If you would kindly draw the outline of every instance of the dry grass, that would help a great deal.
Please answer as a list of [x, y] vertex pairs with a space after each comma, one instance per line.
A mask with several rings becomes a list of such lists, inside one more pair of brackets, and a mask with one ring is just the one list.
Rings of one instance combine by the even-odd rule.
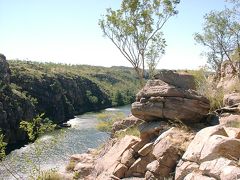
[[133, 127], [132, 127], [119, 131], [117, 131], [114, 135], [114, 137], [118, 138], [119, 139], [120, 139], [126, 136], [126, 135], [130, 135], [138, 137], [140, 137], [140, 133], [137, 127], [135, 126]]
[[66, 171], [73, 171], [76, 164], [76, 162], [72, 160], [70, 160], [70, 161], [66, 167], [66, 169], [65, 167]]
[[37, 180], [62, 180], [63, 178], [62, 177], [57, 171], [50, 170], [48, 171], [41, 172], [43, 173], [35, 179]]

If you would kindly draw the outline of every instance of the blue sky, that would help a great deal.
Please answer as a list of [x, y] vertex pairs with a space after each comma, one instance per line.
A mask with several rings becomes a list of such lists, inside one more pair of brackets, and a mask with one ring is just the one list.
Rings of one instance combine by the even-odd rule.
[[[108, 7], [115, 9], [120, 6], [121, 0], [33, 0], [0, 0], [0, 52], [6, 55], [8, 59], [26, 59], [38, 61], [47, 61], [76, 64], [85, 64], [107, 66], [119, 65], [130, 66], [129, 62], [122, 56], [110, 41], [102, 36], [101, 30], [98, 26], [98, 20]], [[201, 26], [203, 22], [203, 15], [211, 10], [218, 10], [223, 9], [225, 5], [224, 0], [182, 0], [178, 8], [179, 14], [171, 19], [165, 26], [163, 30], [167, 42], [166, 53], [160, 61], [158, 68], [175, 69], [195, 69], [205, 64], [205, 58], [200, 56], [202, 49], [200, 46], [194, 44], [193, 33], [201, 31]]]

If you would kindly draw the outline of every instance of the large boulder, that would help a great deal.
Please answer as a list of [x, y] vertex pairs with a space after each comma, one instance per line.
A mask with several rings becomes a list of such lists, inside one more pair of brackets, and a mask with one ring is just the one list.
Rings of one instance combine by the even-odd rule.
[[231, 106], [235, 104], [240, 103], [240, 93], [236, 93], [235, 91], [235, 93], [225, 94], [223, 100], [224, 105], [227, 106]]
[[137, 117], [146, 121], [150, 121], [158, 119], [163, 119], [180, 120], [186, 123], [193, 123], [198, 122], [204, 118], [209, 111], [209, 101], [204, 97], [200, 95], [195, 91], [190, 89], [186, 89], [184, 86], [178, 87], [167, 83], [159, 79], [149, 80], [143, 89], [137, 94], [136, 101], [132, 105], [132, 114]]
[[[96, 163], [97, 179], [105, 179], [109, 177], [114, 174], [124, 174], [123, 172], [119, 172], [119, 171], [123, 171], [124, 166], [119, 165], [123, 154], [124, 154], [125, 151], [129, 150], [132, 146], [138, 142], [139, 142], [139, 139], [133, 136], [125, 136], [124, 138], [114, 144], [112, 148], [102, 157], [97, 160]], [[127, 161], [128, 163], [128, 160], [124, 160]]]
[[187, 73], [176, 73], [175, 71], [167, 70], [161, 70], [159, 73], [154, 76], [155, 79], [159, 79], [167, 83], [175, 86], [180, 88], [187, 89], [196, 89], [196, 85], [195, 80], [193, 76]]
[[219, 126], [208, 127], [198, 132], [193, 140], [188, 147], [181, 160], [178, 164], [176, 169], [175, 178], [176, 180], [195, 179], [217, 179], [221, 180], [232, 179], [237, 179], [236, 176], [239, 173], [240, 169], [238, 165], [240, 156], [240, 139], [235, 138], [238, 133], [236, 129], [230, 129], [222, 125], [217, 125]]
[[112, 131], [111, 133], [113, 134], [118, 131], [126, 129], [130, 127], [136, 126], [142, 123], [144, 121], [142, 120], [131, 115], [132, 116], [127, 117], [124, 119], [120, 121], [116, 121], [113, 125], [112, 127]]

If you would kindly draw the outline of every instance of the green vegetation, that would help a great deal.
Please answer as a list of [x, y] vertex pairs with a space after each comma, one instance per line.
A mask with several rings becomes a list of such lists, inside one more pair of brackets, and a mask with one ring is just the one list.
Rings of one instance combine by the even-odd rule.
[[191, 71], [187, 71], [195, 77], [196, 86], [197, 90], [198, 93], [206, 97], [207, 97], [210, 102], [210, 110], [211, 112], [222, 107], [223, 105], [223, 99], [224, 93], [222, 89], [221, 88], [217, 89], [216, 86], [217, 86], [217, 82], [214, 81], [212, 73], [208, 72], [206, 68], [200, 68], [199, 70]]
[[[59, 80], [60, 77], [65, 79], [69, 81], [71, 80], [76, 81], [80, 78], [85, 78], [95, 83], [99, 87], [101, 91], [107, 94], [108, 98], [113, 106], [117, 106], [125, 104], [129, 104], [133, 102], [135, 97], [136, 93], [140, 87], [139, 82], [132, 68], [122, 67], [110, 67], [110, 68], [94, 66], [82, 65], [69, 65], [65, 64], [43, 63], [25, 61], [11, 60], [9, 62], [10, 68], [12, 72], [13, 89], [18, 90], [25, 96], [30, 96], [32, 92], [29, 92], [25, 86], [23, 88], [23, 83], [30, 85], [35, 85], [31, 82], [36, 81], [40, 81], [48, 77], [54, 79]], [[107, 103], [105, 102], [99, 102], [102, 100], [98, 96], [97, 92], [92, 91], [91, 89], [86, 89], [85, 94], [91, 103]], [[55, 81], [50, 86], [53, 91], [60, 91], [65, 88], [62, 81]], [[31, 97], [34, 103], [38, 100], [37, 97]], [[18, 83], [20, 81], [24, 81], [22, 84]], [[119, 94], [121, 95], [121, 99], [119, 99]], [[66, 95], [67, 100], [70, 97]], [[68, 88], [74, 88], [73, 86]], [[71, 103], [71, 99], [69, 102]]]
[[114, 135], [114, 137], [121, 139], [122, 138], [126, 136], [126, 135], [130, 135], [138, 137], [140, 137], [140, 133], [139, 129], [135, 126], [132, 127], [124, 129], [126, 130], [117, 131]]
[[[100, 114], [96, 117], [99, 119], [99, 122], [96, 127], [98, 130], [106, 132], [111, 132], [112, 130], [113, 124], [117, 121], [119, 121], [125, 118], [125, 115], [123, 113], [105, 112]], [[137, 127], [135, 126], [131, 127], [126, 127], [126, 129], [118, 131], [117, 132], [113, 134], [113, 137], [121, 139], [122, 138], [127, 135], [131, 135], [139, 137], [140, 135], [140, 133]]]
[[4, 142], [4, 136], [0, 130], [0, 162], [5, 156], [5, 150], [7, 143]]
[[145, 70], [146, 60], [153, 62], [154, 66], [158, 62], [159, 54], [163, 54], [166, 45], [165, 40], [161, 31], [163, 27], [170, 17], [177, 14], [176, 7], [178, 3], [179, 5], [180, 0], [163, 0], [165, 1], [156, 0], [152, 1], [152, 0], [139, 1], [135, 0], [123, 0], [121, 4], [121, 8], [117, 10], [107, 9], [106, 15], [98, 22], [102, 30], [104, 35], [109, 38], [126, 59], [131, 63], [136, 72], [138, 76], [142, 81], [145, 76]]
[[38, 115], [30, 121], [21, 121], [20, 124], [20, 128], [24, 130], [28, 135], [30, 141], [34, 141], [41, 135], [47, 132], [53, 131], [55, 129], [56, 125], [52, 123], [52, 121], [47, 118], [42, 118], [44, 117], [44, 113], [43, 113], [39, 115]]
[[99, 122], [96, 127], [99, 131], [110, 132], [111, 132], [112, 128], [112, 126], [114, 123], [114, 122], [124, 119], [125, 115], [122, 113], [105, 112], [100, 114], [96, 117], [99, 119]]
[[44, 171], [40, 174], [42, 175], [40, 175], [36, 178], [33, 180], [61, 180], [62, 178], [58, 172], [53, 170], [48, 170], [50, 171]]
[[[217, 76], [219, 76], [220, 71], [223, 61], [226, 60], [229, 62], [233, 70], [237, 73], [234, 63], [235, 60], [240, 61], [240, 34], [239, 15], [240, 17], [239, 8], [239, 3], [232, 8], [226, 8], [221, 11], [212, 11], [204, 16], [203, 33], [196, 33], [195, 38], [196, 42], [206, 47], [206, 51], [204, 53], [208, 59], [208, 63], [213, 70], [217, 72]], [[231, 1], [236, 2], [237, 1]]]
[[65, 171], [73, 171], [76, 164], [76, 161], [72, 160], [70, 160], [65, 169], [67, 170]]

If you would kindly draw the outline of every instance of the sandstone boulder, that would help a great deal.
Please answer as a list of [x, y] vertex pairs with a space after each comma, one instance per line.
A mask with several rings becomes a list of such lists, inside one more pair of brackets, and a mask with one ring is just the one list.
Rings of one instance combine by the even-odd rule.
[[227, 106], [231, 106], [235, 104], [240, 103], [240, 93], [232, 93], [230, 94], [225, 94], [223, 100], [224, 105]]
[[140, 132], [140, 138], [144, 141], [149, 141], [157, 137], [158, 137], [159, 133], [166, 130], [168, 127], [167, 123], [163, 121], [154, 121], [150, 122], [145, 122], [140, 125], [139, 126], [138, 128]]
[[236, 180], [240, 179], [240, 167], [235, 165], [236, 166], [228, 166], [224, 168], [222, 174], [221, 172], [220, 179], [223, 180], [233, 180], [237, 179]]
[[202, 163], [201, 164], [199, 168], [199, 170], [201, 170], [203, 174], [207, 175], [208, 176], [213, 177], [217, 179], [220, 179], [220, 177], [223, 172], [222, 172], [224, 168], [228, 166], [235, 165], [235, 162], [226, 158], [220, 157], [221, 158], [217, 158], [210, 161], [206, 161]]
[[84, 154], [77, 154], [71, 155], [70, 160], [71, 161], [79, 162], [84, 163], [93, 163], [93, 159], [94, 160], [92, 155], [87, 153], [82, 153]]
[[238, 139], [227, 137], [219, 135], [213, 135], [205, 142], [204, 146], [201, 151], [200, 158], [199, 160], [202, 162], [205, 161], [207, 161], [215, 159], [219, 157], [225, 157], [229, 159], [239, 159], [240, 157], [240, 150], [239, 152], [240, 146], [240, 140]]
[[229, 179], [236, 179], [236, 176], [240, 169], [238, 165], [240, 156], [240, 139], [235, 138], [237, 133], [236, 128], [233, 129], [222, 125], [216, 125], [218, 126], [208, 127], [198, 132], [193, 140], [188, 147], [182, 158], [179, 162], [176, 169], [175, 178], [176, 180], [189, 179], [217, 179], [222, 180]]
[[225, 127], [225, 129], [229, 137], [233, 138], [240, 139], [240, 128], [230, 127]]
[[217, 135], [228, 136], [225, 130], [222, 126], [214, 126], [212, 127], [208, 127], [203, 129], [197, 133], [193, 140], [188, 147], [186, 152], [184, 154], [182, 158], [185, 161], [189, 161], [198, 163], [201, 155], [201, 151], [203, 148], [205, 144], [212, 135]]
[[151, 162], [154, 160], [154, 156], [150, 155], [143, 157], [139, 157], [132, 165], [128, 170], [126, 173], [126, 177], [133, 177], [131, 176], [140, 177], [144, 177], [144, 176], [146, 172], [146, 166]]
[[131, 115], [131, 116], [128, 117], [120, 121], [116, 121], [113, 125], [112, 128], [112, 132], [113, 134], [117, 131], [123, 130], [130, 127], [139, 125], [140, 124], [144, 121], [142, 120]]
[[132, 104], [132, 114], [137, 117], [146, 121], [150, 121], [162, 119], [180, 120], [187, 123], [199, 122], [208, 113], [209, 109], [209, 101], [204, 97], [196, 93], [196, 91], [183, 89], [174, 86], [160, 80], [149, 80], [145, 86], [137, 95], [136, 102]]
[[192, 75], [185, 73], [177, 73], [173, 71], [169, 70], [163, 70], [154, 76], [155, 79], [159, 79], [167, 83], [175, 86], [180, 88], [187, 89], [194, 89], [196, 88], [195, 81], [194, 77]]
[[199, 166], [197, 163], [193, 162], [180, 160], [178, 164], [177, 165], [175, 173], [175, 180], [181, 180], [185, 178], [183, 177], [187, 177], [185, 176], [196, 170], [198, 170]]
[[189, 174], [183, 179], [186, 180], [217, 180], [215, 178], [202, 175], [202, 174], [197, 172], [193, 172]]
[[119, 178], [123, 178], [125, 175], [125, 173], [128, 169], [129, 168], [125, 165], [121, 163], [119, 163], [116, 167], [113, 173], [113, 175]]
[[[131, 136], [125, 136], [124, 138], [119, 141], [116, 142], [113, 146], [103, 157], [99, 158], [96, 162], [96, 167], [95, 167], [97, 172], [98, 178], [99, 179], [106, 177], [109, 177], [114, 173], [115, 169], [120, 172], [119, 167], [116, 169], [118, 165], [119, 165], [119, 162], [118, 162], [121, 158], [124, 152], [126, 151], [135, 144], [140, 141], [137, 137]], [[122, 169], [122, 167], [120, 168], [121, 169]]]
[[79, 164], [78, 162], [74, 168], [74, 172], [75, 170], [81, 177], [85, 177], [91, 174], [94, 168], [93, 164], [91, 163], [83, 163], [79, 162]]

